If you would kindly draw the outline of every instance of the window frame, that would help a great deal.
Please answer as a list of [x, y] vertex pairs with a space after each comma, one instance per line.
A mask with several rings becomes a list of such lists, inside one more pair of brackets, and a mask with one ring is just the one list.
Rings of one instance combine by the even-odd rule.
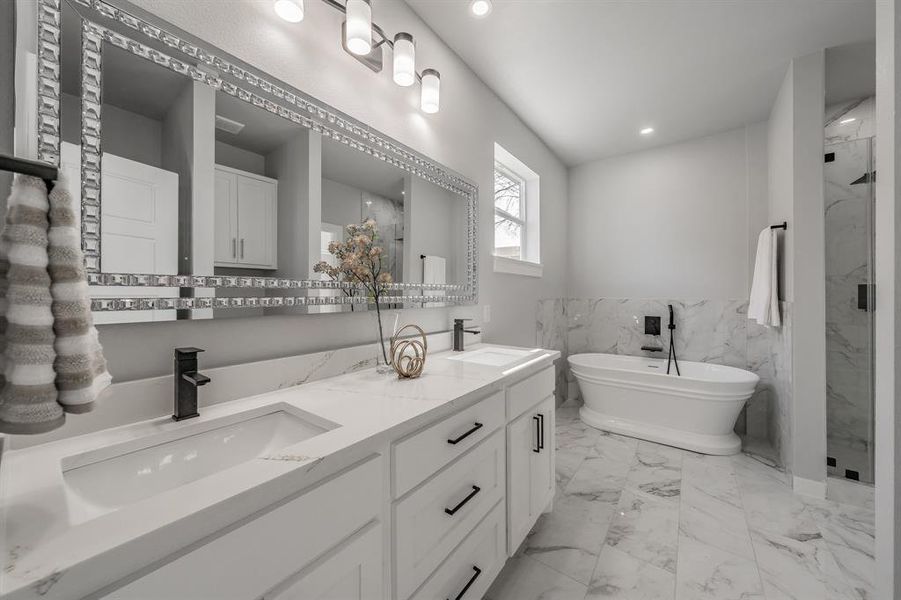
[[[498, 173], [520, 183], [520, 216], [516, 217], [495, 204], [493, 214], [494, 221], [492, 231], [494, 235], [492, 253], [494, 272], [539, 278], [543, 276], [543, 269], [541, 261], [541, 230], [540, 175], [512, 153], [496, 142], [494, 146], [494, 174]], [[511, 258], [497, 254], [497, 223], [499, 218], [515, 223], [520, 227], [520, 258]]]
[[[525, 257], [528, 241], [527, 237], [528, 231], [528, 203], [526, 198], [528, 181], [502, 162], [496, 159], [494, 163], [494, 171], [500, 173], [505, 177], [519, 184], [519, 206], [520, 218], [497, 206], [496, 189], [493, 195], [495, 220], [499, 216], [503, 219], [519, 225], [520, 231], [519, 258], [501, 257], [510, 260], [516, 260], [528, 262]], [[495, 239], [494, 250], [494, 255], [497, 256], [497, 246]]]

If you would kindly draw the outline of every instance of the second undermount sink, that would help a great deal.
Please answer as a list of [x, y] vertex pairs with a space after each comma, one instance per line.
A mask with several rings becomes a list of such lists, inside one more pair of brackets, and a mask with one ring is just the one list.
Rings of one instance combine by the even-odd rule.
[[528, 356], [537, 350], [525, 350], [494, 347], [487, 347], [461, 353], [447, 359], [468, 362], [490, 366], [505, 366]]
[[278, 404], [216, 419], [177, 427], [172, 430], [66, 458], [62, 462], [63, 476], [69, 498], [70, 516], [73, 522], [83, 522], [163, 492], [182, 486], [256, 458], [278, 453], [282, 449], [334, 429], [337, 425], [297, 410], [289, 405]]

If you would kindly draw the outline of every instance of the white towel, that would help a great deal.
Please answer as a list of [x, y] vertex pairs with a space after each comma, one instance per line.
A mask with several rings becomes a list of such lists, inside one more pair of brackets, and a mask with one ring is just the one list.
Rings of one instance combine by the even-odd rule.
[[[446, 261], [444, 257], [429, 255], [423, 256], [423, 284], [446, 284]], [[444, 290], [424, 290], [424, 295], [433, 296], [445, 296]], [[433, 302], [429, 303], [425, 303], [423, 307], [440, 307], [446, 304], [442, 302]]]
[[778, 256], [776, 231], [768, 227], [759, 234], [753, 280], [748, 309], [748, 318], [753, 320], [762, 325], [770, 327], [780, 326], [781, 322], [778, 302]]

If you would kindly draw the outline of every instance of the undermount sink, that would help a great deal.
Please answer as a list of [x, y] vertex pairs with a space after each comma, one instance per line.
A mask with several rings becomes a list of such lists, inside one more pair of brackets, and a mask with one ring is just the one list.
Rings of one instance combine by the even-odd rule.
[[169, 490], [179, 487], [253, 459], [275, 453], [282, 449], [334, 429], [338, 425], [301, 412], [288, 405], [279, 404], [203, 422], [178, 427], [173, 430], [106, 447], [86, 453], [67, 457], [61, 463], [69, 500], [71, 520], [82, 522]]
[[528, 356], [537, 350], [524, 350], [493, 347], [488, 348], [483, 348], [462, 353], [448, 358], [450, 360], [454, 360], [468, 362], [490, 366], [505, 366]]

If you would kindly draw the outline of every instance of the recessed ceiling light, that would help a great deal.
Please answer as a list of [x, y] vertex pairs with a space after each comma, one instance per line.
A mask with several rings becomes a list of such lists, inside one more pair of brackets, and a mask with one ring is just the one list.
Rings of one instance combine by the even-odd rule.
[[275, 0], [274, 9], [277, 15], [285, 21], [293, 23], [297, 23], [302, 21], [304, 17], [304, 9], [303, 0]]
[[488, 15], [492, 10], [492, 4], [491, 0], [473, 0], [470, 4], [470, 9], [473, 15], [477, 17], [484, 17]]
[[846, 124], [856, 121], [856, 118], [848, 118], [841, 120], [840, 123], [841, 124], [843, 125]]
[[642, 129], [638, 132], [642, 135], [649, 135], [654, 132], [654, 128], [650, 127], [646, 127]]

